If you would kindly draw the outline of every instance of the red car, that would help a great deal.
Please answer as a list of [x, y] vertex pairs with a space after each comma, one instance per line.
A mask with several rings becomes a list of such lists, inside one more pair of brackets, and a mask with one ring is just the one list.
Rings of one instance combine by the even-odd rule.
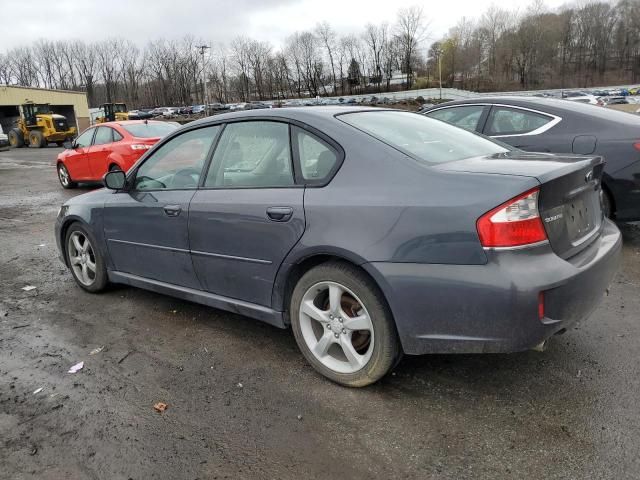
[[134, 120], [130, 121], [107, 122], [89, 128], [76, 138], [69, 147], [57, 156], [57, 169], [58, 177], [63, 188], [73, 188], [80, 182], [92, 183], [101, 181], [104, 174], [112, 170], [122, 170], [126, 172], [139, 158], [159, 140], [176, 129], [176, 124], [158, 121]]

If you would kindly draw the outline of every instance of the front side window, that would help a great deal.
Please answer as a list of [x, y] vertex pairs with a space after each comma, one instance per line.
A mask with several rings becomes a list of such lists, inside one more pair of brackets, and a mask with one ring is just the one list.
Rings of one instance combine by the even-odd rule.
[[112, 129], [108, 127], [98, 127], [96, 133], [94, 140], [94, 145], [101, 145], [105, 144], [112, 143]]
[[352, 113], [339, 115], [338, 119], [405, 153], [415, 159], [429, 164], [449, 162], [474, 157], [508, 152], [508, 149], [491, 140], [440, 121], [414, 113], [382, 110]]
[[492, 107], [487, 123], [486, 132], [487, 135], [516, 135], [529, 133], [539, 128], [552, 121], [553, 117], [526, 110], [516, 109], [505, 107]]
[[331, 172], [338, 161], [338, 156], [334, 149], [313, 135], [303, 130], [296, 127], [294, 136], [298, 150], [302, 175], [305, 180], [321, 182], [326, 179]]
[[194, 189], [198, 186], [202, 170], [212, 144], [219, 130], [220, 126], [212, 126], [186, 132], [170, 140], [158, 148], [137, 170], [135, 180], [135, 190], [184, 189]]
[[91, 145], [91, 141], [95, 130], [94, 128], [91, 128], [82, 133], [75, 141], [75, 146], [78, 147], [87, 147]]
[[451, 107], [445, 108], [425, 113], [430, 117], [435, 118], [465, 129], [473, 131], [477, 130], [479, 120], [485, 107], [481, 105], [468, 105], [470, 106]]
[[289, 136], [289, 126], [285, 123], [269, 121], [246, 121], [229, 124], [225, 127], [212, 160], [211, 165], [204, 184], [205, 187], [277, 187], [294, 185]]

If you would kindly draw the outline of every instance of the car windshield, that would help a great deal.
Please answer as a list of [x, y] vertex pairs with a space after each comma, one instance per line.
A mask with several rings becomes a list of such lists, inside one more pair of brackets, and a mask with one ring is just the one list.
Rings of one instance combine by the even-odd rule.
[[460, 128], [452, 126], [444, 122], [413, 113], [393, 111], [366, 111], [339, 115], [339, 119], [367, 133], [418, 160], [429, 163], [441, 163], [459, 160], [466, 158], [504, 153], [510, 150], [491, 140]]
[[162, 137], [174, 131], [177, 127], [175, 124], [160, 122], [149, 122], [145, 123], [122, 125], [125, 130], [134, 137], [141, 138], [151, 138]]

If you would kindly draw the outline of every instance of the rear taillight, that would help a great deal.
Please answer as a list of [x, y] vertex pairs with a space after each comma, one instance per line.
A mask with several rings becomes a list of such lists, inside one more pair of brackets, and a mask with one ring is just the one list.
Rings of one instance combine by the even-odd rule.
[[639, 151], [640, 151], [640, 142], [637, 142], [633, 144], [634, 148]]
[[483, 247], [512, 247], [528, 245], [546, 240], [547, 236], [538, 211], [538, 200], [539, 188], [534, 188], [510, 200], [481, 216], [477, 221], [477, 230]]
[[141, 144], [131, 144], [130, 147], [133, 150], [147, 150], [151, 148], [152, 146], [153, 145]]

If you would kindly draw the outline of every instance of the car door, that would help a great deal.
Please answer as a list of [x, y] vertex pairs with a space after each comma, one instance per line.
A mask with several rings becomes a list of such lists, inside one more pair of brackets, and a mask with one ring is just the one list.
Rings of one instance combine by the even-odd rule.
[[200, 284], [196, 276], [191, 259], [188, 234], [189, 204], [200, 181], [200, 177], [220, 126], [209, 126], [188, 130], [170, 138], [151, 153], [127, 178], [129, 190], [116, 192], [105, 202], [104, 215], [104, 232], [113, 266], [117, 271], [178, 286], [200, 289]]
[[494, 105], [489, 112], [483, 133], [522, 150], [541, 152], [547, 152], [552, 151], [540, 135], [547, 131], [562, 119], [553, 115], [529, 109], [511, 106], [502, 106]]
[[481, 132], [490, 107], [486, 105], [474, 105], [464, 105], [445, 107], [429, 111], [424, 114], [430, 117], [444, 121], [453, 125], [473, 131]]
[[189, 236], [194, 269], [204, 289], [215, 294], [270, 307], [274, 279], [279, 268], [287, 254], [298, 241], [304, 232], [305, 220], [303, 207], [304, 187], [295, 183], [290, 142], [289, 125], [284, 122], [256, 120], [228, 123], [222, 133], [203, 184], [192, 199], [189, 212]]
[[88, 152], [91, 146], [92, 141], [96, 128], [89, 128], [78, 137], [76, 139], [73, 143], [72, 150], [65, 155], [65, 165], [72, 179], [77, 180], [86, 180], [91, 179], [91, 173], [88, 158]]
[[91, 175], [96, 179], [101, 179], [104, 174], [108, 171], [107, 159], [111, 152], [111, 148], [113, 140], [113, 129], [107, 126], [99, 126], [96, 130], [92, 146], [88, 149], [88, 158]]

